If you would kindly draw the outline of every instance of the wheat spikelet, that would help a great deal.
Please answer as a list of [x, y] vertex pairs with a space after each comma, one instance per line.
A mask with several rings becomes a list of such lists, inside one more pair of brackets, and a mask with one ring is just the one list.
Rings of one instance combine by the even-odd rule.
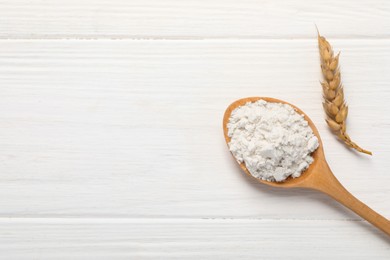
[[340, 52], [335, 57], [331, 46], [327, 40], [318, 33], [318, 42], [321, 60], [321, 68], [324, 80], [321, 83], [323, 90], [323, 95], [324, 99], [323, 106], [327, 116], [326, 121], [328, 125], [346, 145], [360, 152], [372, 155], [370, 151], [363, 149], [351, 140], [349, 136], [346, 132], [346, 120], [348, 113], [348, 107], [345, 102], [344, 97], [343, 87], [341, 83], [341, 77], [338, 65]]

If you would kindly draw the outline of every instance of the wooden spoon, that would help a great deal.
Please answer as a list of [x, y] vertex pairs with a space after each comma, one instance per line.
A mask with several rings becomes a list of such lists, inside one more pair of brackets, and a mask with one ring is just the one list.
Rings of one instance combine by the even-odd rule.
[[266, 181], [253, 177], [248, 170], [244, 163], [239, 163], [242, 170], [248, 175], [260, 182], [274, 187], [287, 188], [304, 188], [316, 190], [325, 193], [345, 206], [390, 236], [390, 221], [374, 211], [356, 198], [343, 187], [333, 174], [325, 159], [322, 142], [319, 133], [314, 124], [306, 114], [301, 110], [293, 105], [281, 100], [267, 97], [251, 97], [238, 100], [233, 103], [226, 109], [223, 120], [223, 128], [226, 141], [228, 145], [231, 139], [228, 135], [227, 123], [233, 110], [240, 106], [244, 105], [248, 102], [254, 102], [260, 99], [264, 100], [268, 102], [283, 103], [288, 104], [295, 108], [298, 113], [304, 115], [305, 120], [307, 120], [314, 133], [317, 137], [319, 141], [319, 148], [312, 154], [314, 161], [307, 170], [306, 169], [299, 178], [292, 178], [290, 177], [283, 182], [272, 182]]

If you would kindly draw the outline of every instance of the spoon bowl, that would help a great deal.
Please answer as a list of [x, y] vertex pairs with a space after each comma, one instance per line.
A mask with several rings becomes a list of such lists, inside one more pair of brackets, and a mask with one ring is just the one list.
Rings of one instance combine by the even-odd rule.
[[365, 219], [388, 235], [390, 235], [390, 221], [379, 214], [360, 201], [345, 189], [333, 174], [325, 159], [322, 142], [318, 131], [311, 119], [301, 110], [295, 106], [287, 102], [273, 98], [267, 97], [251, 97], [240, 99], [234, 102], [226, 109], [223, 120], [223, 130], [226, 143], [229, 145], [231, 139], [228, 135], [228, 130], [227, 125], [232, 112], [238, 107], [244, 105], [249, 102], [255, 102], [261, 99], [267, 102], [276, 103], [283, 103], [292, 106], [298, 113], [303, 115], [305, 120], [308, 122], [314, 134], [318, 138], [319, 146], [311, 155], [315, 161], [302, 173], [300, 177], [294, 178], [290, 177], [282, 182], [273, 182], [260, 179], [253, 177], [245, 165], [245, 163], [240, 163], [236, 160], [239, 164], [240, 168], [249, 176], [256, 179], [259, 182], [270, 186], [284, 188], [304, 188], [316, 190], [325, 193], [353, 211], [360, 216]]
[[[296, 187], [300, 185], [308, 178], [313, 174], [315, 169], [317, 168], [320, 161], [319, 158], [324, 158], [324, 154], [321, 139], [318, 131], [314, 124], [308, 116], [301, 110], [297, 107], [287, 102], [273, 98], [267, 97], [251, 97], [247, 98], [240, 99], [234, 102], [226, 109], [223, 120], [223, 126], [224, 136], [227, 144], [229, 144], [231, 139], [228, 135], [228, 131], [227, 124], [232, 112], [237, 108], [244, 105], [249, 102], [255, 102], [261, 99], [269, 102], [278, 103], [282, 103], [287, 104], [293, 107], [299, 114], [304, 115], [304, 119], [308, 122], [314, 134], [318, 139], [319, 143], [319, 147], [311, 154], [314, 160], [307, 170], [303, 172], [299, 178], [294, 178], [290, 177], [283, 182], [272, 182], [256, 178], [255, 179], [260, 182], [267, 185], [284, 188], [289, 188]], [[244, 162], [243, 164], [238, 162], [241, 169], [249, 176], [254, 178], [246, 167]]]

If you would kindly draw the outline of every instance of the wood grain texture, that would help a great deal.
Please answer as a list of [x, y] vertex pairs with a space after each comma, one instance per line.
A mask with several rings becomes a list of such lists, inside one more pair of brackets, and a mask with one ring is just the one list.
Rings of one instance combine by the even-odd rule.
[[94, 219], [73, 219], [68, 220], [46, 219], [15, 219], [0, 221], [0, 230], [2, 234], [0, 238], [1, 259], [162, 259], [343, 259], [386, 259], [390, 256], [389, 247], [389, 240], [380, 233], [371, 231], [364, 222], [360, 222], [301, 220], [233, 220], [229, 219], [221, 220], [193, 220], [171, 219], [167, 220], [127, 219], [104, 220]]
[[315, 219], [358, 219], [354, 215], [326, 197], [309, 191], [280, 191], [260, 185], [245, 177], [232, 159], [224, 142], [221, 122], [224, 110], [232, 101], [240, 97], [259, 95], [276, 97], [294, 103], [307, 113], [317, 125], [322, 136], [326, 155], [333, 172], [348, 189], [363, 201], [385, 216], [390, 216], [390, 207], [385, 195], [390, 193], [388, 167], [390, 108], [387, 104], [390, 94], [388, 90], [389, 75], [384, 72], [390, 56], [389, 40], [335, 40], [333, 44], [344, 51], [341, 63], [344, 73], [345, 93], [350, 103], [349, 127], [351, 136], [364, 146], [373, 150], [375, 156], [368, 158], [346, 150], [329, 132], [323, 118], [316, 39], [289, 41], [280, 40], [146, 41], [52, 41], [0, 41], [0, 147], [1, 169], [0, 182], [0, 217], [173, 217], [284, 218]]
[[[390, 109], [389, 105], [390, 27], [390, 1], [314, 1], [152, 0], [14, 0], [1, 0], [0, 5], [0, 259], [318, 259], [389, 259], [390, 242], [381, 233], [325, 196], [308, 191], [282, 191], [259, 184], [243, 175], [226, 148], [221, 127], [223, 111], [235, 99], [251, 96], [271, 96], [294, 103], [311, 117], [320, 131], [328, 161], [334, 173], [352, 193], [386, 217], [390, 217], [389, 194]], [[314, 22], [337, 49], [343, 51], [341, 63], [346, 96], [350, 107], [348, 123], [351, 137], [375, 153], [371, 159], [348, 151], [329, 132], [323, 119], [319, 63]]]
[[182, 1], [178, 0], [83, 0], [2, 0], [0, 11], [0, 38], [6, 39], [25, 38], [117, 38], [177, 38], [181, 39], [196, 38], [282, 38], [286, 39], [297, 38], [312, 38], [315, 34], [314, 24], [316, 23], [327, 36], [333, 38], [388, 38], [390, 34], [390, 2], [381, 0], [365, 1], [357, 2], [353, 0], [342, 1], [334, 0], [324, 1], [316, 0], [312, 1], [298, 0], [287, 1], [279, 0], [275, 1], [233, 0], [209, 0], [205, 1], [191, 0]]

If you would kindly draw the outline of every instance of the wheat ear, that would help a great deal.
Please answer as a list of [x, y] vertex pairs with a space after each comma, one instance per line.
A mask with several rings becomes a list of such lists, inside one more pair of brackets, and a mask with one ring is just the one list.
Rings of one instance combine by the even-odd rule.
[[326, 121], [328, 125], [346, 145], [360, 152], [371, 155], [372, 153], [362, 148], [352, 141], [348, 134], [346, 132], [346, 121], [348, 113], [348, 107], [345, 102], [344, 97], [343, 87], [341, 83], [341, 77], [338, 65], [340, 52], [335, 57], [331, 46], [325, 38], [318, 33], [318, 42], [321, 60], [321, 68], [324, 80], [321, 83], [323, 90], [323, 96], [324, 98], [323, 107], [327, 116]]

